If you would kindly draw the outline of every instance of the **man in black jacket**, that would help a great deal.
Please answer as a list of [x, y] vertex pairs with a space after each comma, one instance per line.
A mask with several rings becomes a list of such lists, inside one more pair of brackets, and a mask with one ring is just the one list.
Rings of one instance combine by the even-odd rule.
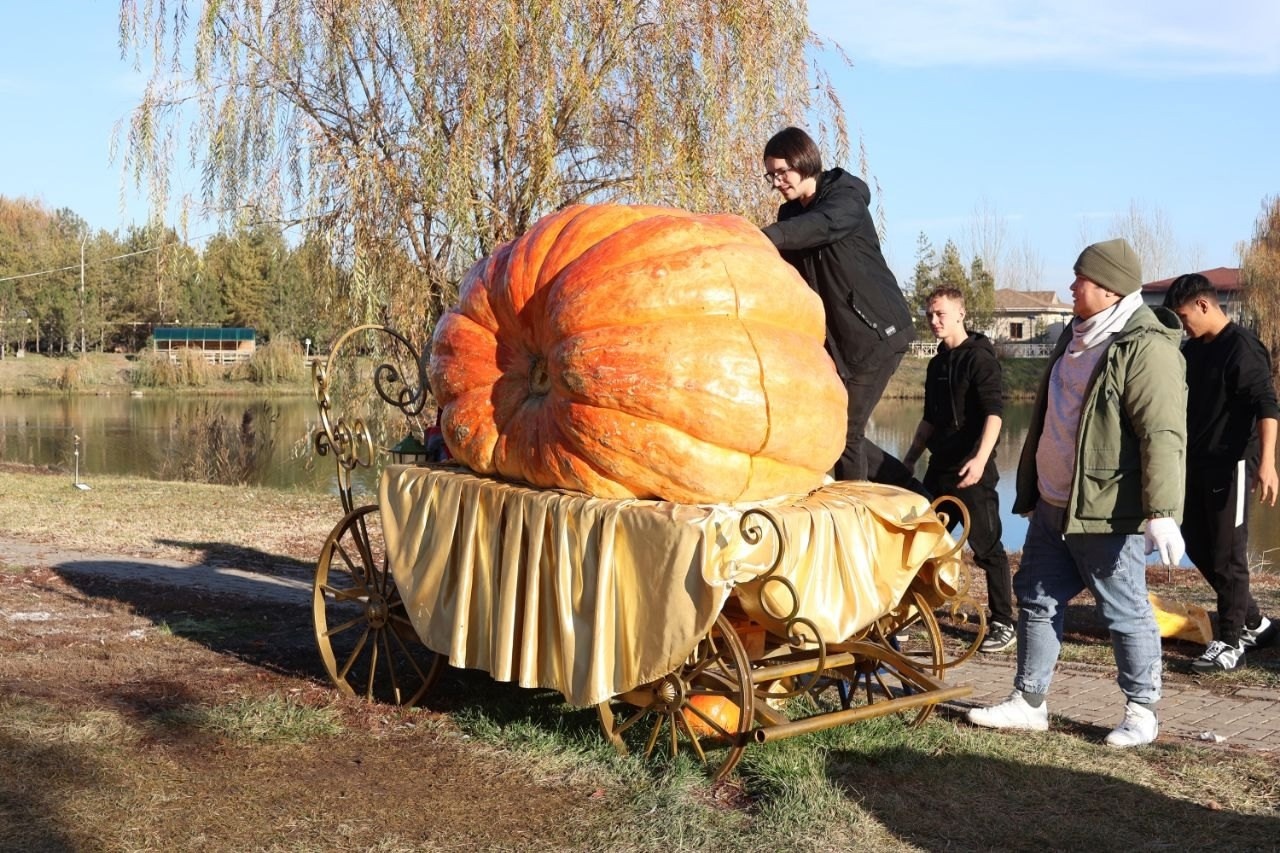
[[[989, 611], [988, 630], [980, 650], [999, 653], [1016, 645], [1011, 568], [1003, 544], [997, 491], [998, 473], [994, 455], [1002, 424], [1003, 404], [1002, 369], [990, 340], [980, 333], [965, 330], [964, 295], [952, 286], [935, 289], [926, 299], [927, 317], [932, 332], [939, 342], [938, 351], [927, 366], [924, 411], [911, 445], [902, 462], [912, 470], [926, 447], [931, 451], [923, 485], [933, 494], [957, 497], [968, 511], [967, 538], [975, 560], [986, 576]], [[961, 520], [959, 512], [951, 509], [950, 528]], [[947, 502], [940, 509], [948, 511]]]
[[1231, 321], [1221, 308], [1215, 288], [1202, 274], [1179, 276], [1169, 287], [1163, 304], [1177, 314], [1189, 338], [1181, 347], [1186, 363], [1188, 460], [1184, 517], [1181, 528], [1189, 557], [1217, 594], [1217, 637], [1191, 666], [1195, 672], [1209, 673], [1233, 670], [1241, 663], [1246, 651], [1268, 641], [1272, 626], [1251, 595], [1247, 550], [1248, 528], [1247, 489], [1258, 489], [1259, 500], [1274, 507], [1280, 482], [1276, 467], [1275, 447], [1280, 409], [1277, 405], [1268, 351], [1251, 331]]
[[765, 179], [784, 196], [785, 202], [778, 210], [778, 221], [762, 230], [823, 300], [827, 326], [827, 348], [849, 393], [846, 449], [836, 464], [835, 477], [844, 480], [871, 480], [920, 489], [901, 462], [866, 438], [865, 429], [873, 411], [914, 336], [910, 309], [883, 257], [869, 206], [870, 192], [866, 182], [838, 168], [823, 171], [817, 144], [802, 129], [789, 127], [772, 136], [764, 148]]

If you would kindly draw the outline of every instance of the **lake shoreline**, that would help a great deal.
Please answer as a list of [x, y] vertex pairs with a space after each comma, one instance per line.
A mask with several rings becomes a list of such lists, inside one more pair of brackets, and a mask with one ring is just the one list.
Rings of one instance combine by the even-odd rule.
[[[87, 357], [34, 355], [29, 353], [20, 359], [11, 354], [0, 360], [0, 396], [46, 395], [51, 396], [174, 396], [197, 397], [263, 396], [269, 397], [308, 396], [313, 394], [310, 369], [306, 370], [304, 378], [296, 381], [263, 384], [243, 379], [214, 379], [204, 386], [138, 387], [130, 380], [137, 358], [123, 354], [90, 353]], [[1005, 398], [1012, 400], [1032, 399], [1048, 359], [1003, 359]], [[908, 357], [903, 360], [882, 396], [889, 399], [923, 399], [928, 358]]]
[[310, 396], [312, 392], [310, 368], [303, 368], [301, 379], [284, 382], [262, 383], [227, 376], [210, 378], [204, 385], [141, 386], [134, 383], [133, 378], [138, 361], [136, 356], [119, 353], [91, 353], [84, 357], [73, 355], [40, 355], [27, 352], [22, 358], [9, 353], [0, 361], [0, 396], [159, 396], [218, 397], [241, 396]]

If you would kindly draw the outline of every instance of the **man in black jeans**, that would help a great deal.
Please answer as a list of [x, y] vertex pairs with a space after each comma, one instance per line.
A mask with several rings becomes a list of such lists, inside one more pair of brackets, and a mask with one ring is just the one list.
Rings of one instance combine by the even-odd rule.
[[1217, 594], [1217, 637], [1191, 666], [1199, 673], [1228, 672], [1241, 664], [1246, 651], [1270, 640], [1272, 623], [1260, 611], [1251, 594], [1247, 551], [1249, 490], [1257, 489], [1259, 500], [1274, 506], [1280, 484], [1276, 466], [1275, 445], [1280, 412], [1272, 383], [1271, 361], [1267, 350], [1252, 332], [1229, 319], [1222, 309], [1213, 285], [1200, 273], [1177, 277], [1167, 292], [1163, 305], [1177, 313], [1189, 338], [1181, 347], [1186, 363], [1188, 460], [1184, 517], [1181, 527], [1188, 555]]
[[786, 199], [778, 212], [778, 221], [762, 229], [786, 260], [793, 265], [823, 301], [827, 326], [826, 345], [849, 394], [846, 448], [835, 467], [835, 476], [842, 480], [869, 480], [924, 491], [901, 462], [866, 438], [866, 424], [914, 336], [911, 314], [895, 278], [885, 262], [869, 207], [870, 191], [865, 181], [839, 168], [824, 171], [816, 143], [802, 130], [791, 126], [774, 135], [764, 147], [765, 180]]
[[[983, 570], [987, 581], [989, 612], [988, 631], [980, 649], [985, 652], [1004, 652], [1016, 644], [1011, 570], [1003, 544], [997, 492], [998, 472], [993, 454], [1002, 425], [1003, 403], [1002, 370], [991, 342], [982, 334], [965, 330], [964, 295], [957, 288], [945, 287], [934, 290], [926, 299], [928, 324], [940, 344], [926, 372], [924, 413], [903, 463], [912, 470], [926, 447], [931, 451], [923, 486], [933, 494], [955, 496], [969, 510], [966, 531], [976, 564]], [[962, 515], [952, 508], [949, 527], [955, 527]], [[939, 508], [948, 512], [946, 501]]]

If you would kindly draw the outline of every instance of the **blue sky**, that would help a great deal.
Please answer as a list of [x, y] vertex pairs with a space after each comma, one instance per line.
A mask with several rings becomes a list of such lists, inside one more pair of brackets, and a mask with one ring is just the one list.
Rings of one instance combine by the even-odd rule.
[[[1086, 240], [1108, 238], [1114, 220], [1132, 207], [1166, 219], [1185, 268], [1235, 266], [1237, 243], [1249, 237], [1264, 198], [1280, 194], [1280, 9], [1275, 0], [1128, 0], [1056, 2], [1033, 0], [901, 0], [895, 3], [810, 0], [810, 18], [817, 31], [841, 44], [854, 66], [827, 62], [883, 198], [889, 262], [904, 281], [912, 273], [917, 235], [923, 230], [938, 250], [951, 238], [968, 254], [978, 210], [1003, 229], [1007, 268], [1014, 269], [1016, 254], [1038, 261], [1043, 287], [1065, 293], [1073, 259]], [[113, 127], [138, 99], [143, 81], [118, 56], [115, 2], [0, 0], [0, 119], [0, 195], [37, 197], [51, 208], [70, 207], [96, 227], [114, 230], [140, 216], [144, 204], [129, 190], [122, 210], [120, 166], [110, 160]]]
[[886, 253], [900, 278], [910, 277], [921, 230], [939, 250], [949, 237], [964, 251], [978, 209], [990, 211], [1005, 225], [1005, 248], [1041, 258], [1044, 287], [1065, 293], [1074, 259], [1087, 240], [1107, 239], [1117, 217], [1135, 206], [1154, 220], [1158, 213], [1169, 225], [1183, 266], [1195, 269], [1238, 265], [1237, 243], [1250, 237], [1264, 198], [1280, 194], [1280, 5], [1272, 0], [1074, 0], [1070, 3], [1035, 0], [908, 0], [890, 3], [810, 0], [813, 27], [841, 44], [855, 65], [834, 70], [836, 85], [883, 194], [887, 230]]

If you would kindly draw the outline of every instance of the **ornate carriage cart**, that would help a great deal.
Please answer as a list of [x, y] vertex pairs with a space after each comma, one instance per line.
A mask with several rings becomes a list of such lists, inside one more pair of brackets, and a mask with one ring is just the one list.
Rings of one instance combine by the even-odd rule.
[[[342, 418], [333, 406], [332, 370], [360, 334], [386, 336], [403, 357], [376, 365], [371, 378], [379, 398], [411, 419], [423, 415], [428, 396], [423, 362], [407, 339], [385, 326], [360, 326], [345, 333], [313, 374], [321, 424], [314, 437], [318, 453], [335, 455], [344, 516], [329, 534], [317, 563], [313, 596], [315, 635], [327, 673], [342, 692], [398, 703], [422, 702], [444, 664], [484, 670], [496, 679], [560, 691], [573, 706], [597, 706], [604, 735], [621, 751], [676, 754], [688, 750], [718, 778], [732, 771], [746, 746], [888, 714], [902, 714], [919, 725], [939, 703], [969, 694], [970, 687], [946, 685], [946, 672], [973, 654], [985, 630], [982, 611], [967, 594], [967, 573], [938, 506], [902, 489], [866, 483], [833, 482], [810, 493], [748, 504], [702, 506], [647, 500], [611, 500], [493, 480], [447, 462], [387, 464], [380, 474], [377, 504], [354, 505], [351, 474], [376, 465], [380, 452], [363, 420]], [[940, 610], [979, 628], [949, 654], [937, 617]]]

